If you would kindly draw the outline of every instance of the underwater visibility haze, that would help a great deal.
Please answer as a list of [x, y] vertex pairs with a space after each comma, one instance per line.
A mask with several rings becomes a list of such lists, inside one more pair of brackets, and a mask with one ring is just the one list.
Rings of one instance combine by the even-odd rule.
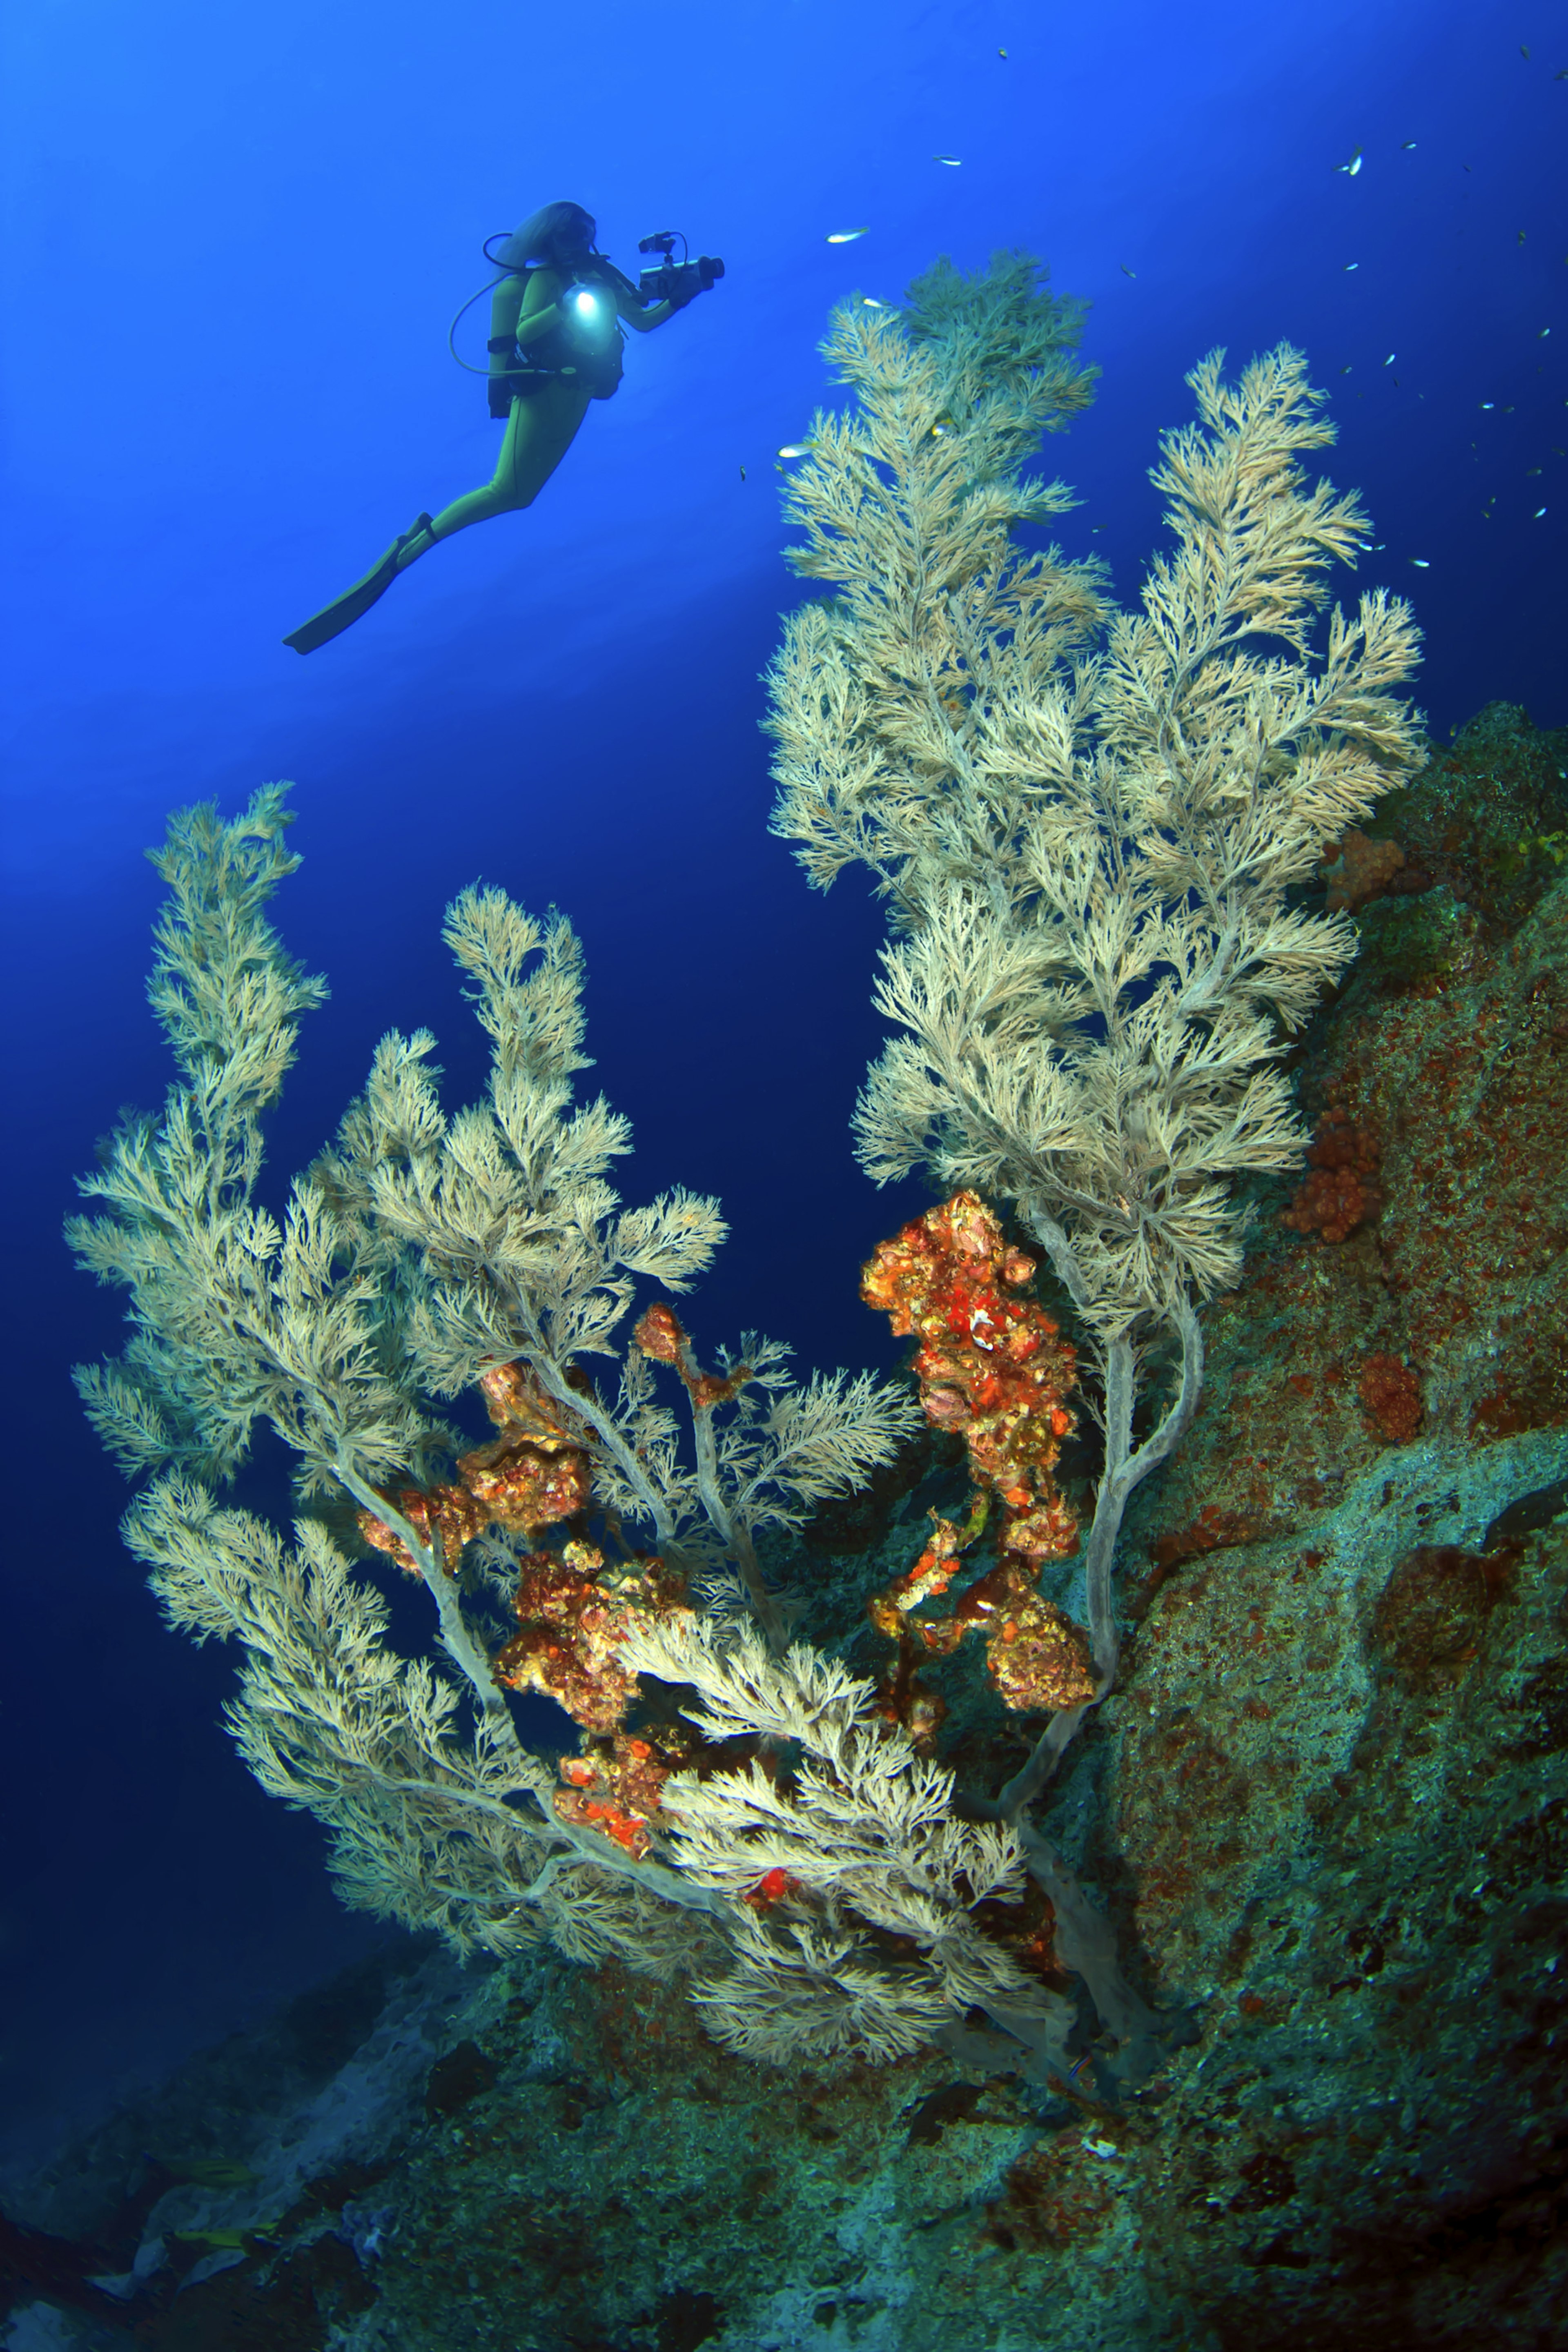
[[37, 0], [6, 22], [8, 1418], [12, 1436], [0, 2011], [0, 2344], [42, 2347], [860, 2347], [1552, 2346], [1568, 2342], [1563, 1878], [1568, 1824], [1568, 709], [1564, 709], [1568, 21], [1547, 5], [735, 5], [224, 10]]

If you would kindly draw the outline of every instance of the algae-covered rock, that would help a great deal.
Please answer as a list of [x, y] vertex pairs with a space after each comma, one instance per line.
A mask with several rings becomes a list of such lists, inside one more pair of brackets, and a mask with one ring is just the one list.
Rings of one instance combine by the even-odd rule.
[[[1371, 826], [1405, 849], [1400, 890], [1362, 908], [1363, 960], [1295, 1055], [1302, 1103], [1322, 1145], [1317, 1170], [1259, 1190], [1244, 1277], [1206, 1312], [1210, 1379], [1192, 1436], [1129, 1515], [1119, 1580], [1130, 1632], [1121, 1685], [1068, 1759], [1047, 1821], [1151, 1999], [1193, 2032], [1150, 2083], [1110, 2100], [1087, 2063], [1044, 2090], [936, 2051], [887, 2067], [766, 2072], [720, 2051], [681, 1990], [542, 1954], [469, 1978], [391, 1979], [351, 2050], [268, 2103], [237, 2066], [195, 2156], [240, 2162], [246, 2181], [150, 2184], [188, 2224], [238, 2233], [240, 2262], [189, 2284], [198, 2255], [176, 2246], [121, 2305], [46, 2294], [38, 2276], [62, 2242], [128, 2273], [145, 2241], [137, 2168], [160, 2124], [144, 2113], [58, 2169], [18, 2216], [32, 2238], [13, 2324], [58, 2345], [251, 2343], [335, 2352], [1351, 2352], [1568, 2343], [1568, 866], [1557, 857], [1568, 743], [1492, 705]], [[938, 1514], [963, 1507], [962, 1449], [942, 1438], [915, 1441], [865, 1508], [828, 1511], [795, 1565], [818, 1637], [878, 1670], [866, 1599], [910, 1568]], [[965, 1649], [931, 1669], [946, 1706], [941, 1752], [988, 1786], [1021, 1759], [1028, 1736]], [[1044, 1897], [1030, 1923], [1047, 1982], [1083, 1994], [1052, 1956]]]

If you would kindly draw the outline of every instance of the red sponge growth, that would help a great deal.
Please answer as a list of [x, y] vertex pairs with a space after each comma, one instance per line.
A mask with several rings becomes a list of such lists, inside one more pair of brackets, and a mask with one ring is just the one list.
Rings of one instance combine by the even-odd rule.
[[1279, 1222], [1300, 1234], [1321, 1232], [1324, 1242], [1339, 1244], [1381, 1208], [1384, 1199], [1379, 1184], [1379, 1147], [1373, 1129], [1357, 1119], [1340, 1104], [1334, 1103], [1321, 1116], [1305, 1160], [1310, 1171]]
[[1417, 1433], [1425, 1412], [1417, 1374], [1399, 1359], [1381, 1351], [1369, 1356], [1356, 1393], [1374, 1420], [1386, 1444], [1407, 1444]]

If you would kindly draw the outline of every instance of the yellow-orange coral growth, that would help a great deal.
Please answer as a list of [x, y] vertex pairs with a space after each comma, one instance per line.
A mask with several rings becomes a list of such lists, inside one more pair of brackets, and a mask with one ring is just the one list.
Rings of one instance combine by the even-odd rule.
[[[536, 1388], [520, 1366], [510, 1362], [486, 1373], [479, 1383], [491, 1418], [502, 1430], [499, 1438], [458, 1458], [456, 1481], [427, 1489], [404, 1488], [393, 1497], [396, 1507], [439, 1555], [448, 1570], [455, 1569], [464, 1546], [490, 1524], [531, 1538], [537, 1529], [573, 1518], [587, 1508], [591, 1493], [588, 1461], [552, 1402]], [[412, 1571], [416, 1565], [405, 1545], [381, 1517], [362, 1510], [358, 1521], [366, 1540]]]
[[[869, 1602], [879, 1629], [900, 1641], [901, 1664], [892, 1688], [896, 1711], [910, 1717], [922, 1706], [934, 1726], [941, 1708], [911, 1678], [914, 1641], [929, 1654], [948, 1654], [977, 1623], [986, 1628], [988, 1670], [1006, 1705], [1020, 1711], [1050, 1711], [1087, 1701], [1096, 1687], [1084, 1635], [1063, 1612], [1032, 1590], [1042, 1561], [1076, 1549], [1079, 1524], [1053, 1479], [1061, 1439], [1074, 1425], [1063, 1400], [1076, 1375], [1076, 1354], [1037, 1303], [1017, 1294], [1033, 1279], [1035, 1261], [1007, 1244], [997, 1219], [975, 1193], [961, 1192], [881, 1245], [863, 1270], [862, 1296], [891, 1316], [894, 1330], [919, 1338], [914, 1363], [927, 1415], [936, 1426], [963, 1434], [980, 1494], [964, 1527], [933, 1514], [932, 1539], [911, 1569]], [[920, 1605], [944, 1593], [987, 1518], [986, 1494], [998, 1499], [997, 1565], [967, 1590], [948, 1616], [915, 1617]]]
[[1063, 1402], [1076, 1377], [1076, 1353], [1037, 1302], [1015, 1295], [1034, 1277], [1035, 1260], [1007, 1244], [998, 1221], [977, 1194], [964, 1191], [912, 1222], [878, 1249], [862, 1272], [862, 1297], [891, 1316], [893, 1331], [919, 1337], [914, 1364], [927, 1416], [937, 1426], [964, 1435], [973, 1475], [997, 1496], [1004, 1508], [998, 1548], [1037, 1562], [1070, 1554], [1078, 1545], [1077, 1517], [1057, 1490], [1053, 1475], [1062, 1438], [1075, 1424]]

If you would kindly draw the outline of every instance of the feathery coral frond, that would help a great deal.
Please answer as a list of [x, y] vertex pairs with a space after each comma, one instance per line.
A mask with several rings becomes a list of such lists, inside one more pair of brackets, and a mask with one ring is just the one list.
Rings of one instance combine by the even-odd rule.
[[[1267, 1064], [1355, 951], [1349, 919], [1286, 908], [1284, 891], [1419, 755], [1414, 716], [1390, 694], [1414, 662], [1415, 631], [1407, 607], [1380, 593], [1329, 618], [1322, 652], [1312, 650], [1331, 562], [1353, 560], [1369, 530], [1356, 499], [1305, 480], [1300, 459], [1333, 439], [1300, 353], [1281, 345], [1227, 383], [1217, 352], [1192, 373], [1200, 422], [1166, 436], [1156, 474], [1177, 546], [1150, 567], [1140, 614], [1112, 614], [994, 538], [974, 508], [977, 481], [1016, 509], [1026, 488], [1016, 469], [1039, 433], [1033, 379], [1011, 375], [984, 318], [1009, 319], [1023, 281], [1009, 264], [969, 339], [972, 397], [938, 436], [939, 379], [961, 365], [943, 338], [974, 299], [949, 272], [927, 283], [910, 321], [838, 314], [828, 352], [859, 396], [793, 483], [793, 508], [812, 534], [799, 563], [839, 593], [792, 617], [772, 678], [781, 795], [776, 819], [819, 884], [856, 858], [871, 867], [896, 910], [877, 1004], [901, 1031], [872, 1070], [856, 1119], [865, 1165], [880, 1181], [926, 1166], [944, 1190], [968, 1184], [1042, 1211], [1075, 1255], [1091, 1322], [1103, 1339], [1164, 1318], [1175, 1296], [1234, 1279], [1241, 1230], [1225, 1187], [1235, 1173], [1289, 1165], [1304, 1139]], [[1010, 410], [1016, 437], [1000, 458], [994, 413]], [[1088, 633], [1104, 623], [1104, 651], [1088, 657]]]
[[[714, 1201], [678, 1189], [624, 1211], [605, 1172], [630, 1147], [629, 1128], [603, 1100], [574, 1101], [572, 1078], [584, 1066], [581, 950], [563, 917], [537, 921], [497, 890], [469, 889], [448, 910], [447, 934], [493, 1045], [486, 1099], [448, 1114], [427, 1033], [384, 1038], [334, 1145], [296, 1180], [280, 1223], [255, 1197], [262, 1162], [258, 1112], [274, 1099], [293, 1049], [293, 1014], [321, 998], [321, 983], [300, 979], [259, 911], [291, 868], [277, 846], [289, 815], [273, 790], [228, 826], [209, 808], [173, 820], [162, 862], [173, 896], [160, 926], [154, 998], [184, 1075], [158, 1118], [128, 1118], [84, 1192], [103, 1205], [69, 1232], [84, 1265], [131, 1292], [132, 1335], [120, 1360], [77, 1377], [89, 1418], [132, 1476], [155, 1473], [123, 1524], [173, 1623], [199, 1640], [234, 1640], [244, 1656], [229, 1727], [259, 1785], [326, 1826], [344, 1898], [413, 1927], [437, 1927], [460, 1950], [507, 1952], [547, 1931], [563, 1949], [588, 1959], [609, 1952], [663, 1975], [733, 1970], [754, 1925], [732, 1873], [710, 1879], [670, 1865], [649, 1833], [635, 1852], [562, 1798], [552, 1769], [521, 1746], [492, 1660], [483, 1601], [521, 1589], [518, 1563], [543, 1526], [578, 1518], [590, 1497], [618, 1532], [640, 1525], [669, 1555], [644, 1580], [686, 1614], [686, 1580], [721, 1576], [781, 1639], [784, 1613], [766, 1590], [749, 1530], [784, 1521], [890, 1455], [911, 1418], [906, 1400], [865, 1378], [811, 1379], [803, 1388], [783, 1369], [786, 1349], [750, 1336], [721, 1374], [700, 1376], [683, 1337], [660, 1349], [679, 1367], [691, 1411], [690, 1463], [654, 1385], [658, 1365], [641, 1345], [621, 1354], [619, 1382], [607, 1394], [588, 1380], [582, 1359], [620, 1352], [618, 1328], [640, 1277], [679, 1291], [710, 1263], [727, 1229]], [[315, 1520], [302, 1519], [291, 1543], [212, 1491], [243, 1462], [256, 1424], [268, 1422], [295, 1454], [302, 1493], [357, 1505], [367, 1539], [423, 1578], [434, 1604], [437, 1658], [399, 1655], [390, 1611]], [[537, 1590], [616, 1607], [617, 1576], [590, 1542], [527, 1551]], [[835, 2047], [892, 2047], [897, 2035], [878, 2020], [875, 1957], [826, 2042]], [[432, 1401], [478, 1385], [500, 1436], [470, 1451]], [[910, 1895], [931, 1935], [947, 1948], [954, 1895]], [[790, 1688], [837, 1688], [835, 1670], [805, 1661], [792, 1669]], [[943, 1983], [983, 1979], [984, 1958], [944, 1965]], [[669, 1308], [651, 1309], [638, 1333], [680, 1332]], [[432, 1482], [429, 1463], [456, 1457], [455, 1475]]]
[[[752, 2057], [774, 2058], [802, 2051], [824, 2056], [858, 2047], [882, 2058], [919, 2046], [942, 2023], [988, 2000], [1029, 2009], [1038, 1992], [1003, 1949], [983, 1939], [969, 1915], [980, 1900], [1016, 1896], [1022, 1883], [1022, 1853], [1011, 1831], [953, 1818], [952, 1772], [917, 1752], [905, 1733], [879, 1720], [868, 1685], [801, 1644], [777, 1658], [751, 1626], [728, 1634], [697, 1619], [640, 1629], [620, 1650], [626, 1666], [696, 1691], [683, 1711], [711, 1739], [758, 1736], [798, 1744], [804, 1759], [786, 1786], [755, 1762], [733, 1770], [673, 1775], [662, 1795], [672, 1825], [671, 1853], [684, 1874], [742, 1904], [763, 1880], [792, 1889], [778, 1916], [765, 1923], [734, 1913], [727, 1969], [696, 1988], [712, 2030], [726, 2045]], [[914, 1957], [903, 1966], [889, 1964], [876, 1935], [901, 1937]]]
[[[1058, 486], [1041, 498], [1023, 467], [1088, 390], [1061, 379], [1071, 319], [1027, 341], [1028, 275], [1014, 257], [974, 284], [942, 268], [923, 283], [904, 319], [839, 309], [826, 350], [856, 404], [814, 428], [813, 459], [793, 478], [786, 509], [807, 533], [792, 560], [834, 593], [792, 615], [769, 677], [779, 792], [773, 820], [818, 887], [860, 861], [891, 907], [877, 1005], [898, 1031], [871, 1068], [854, 1118], [862, 1163], [879, 1182], [924, 1169], [943, 1192], [973, 1189], [1014, 1204], [1086, 1323], [1103, 1384], [1104, 1467], [1083, 1566], [1099, 1692], [1112, 1687], [1119, 1648], [1110, 1580], [1127, 1497], [1178, 1444], [1199, 1403], [1205, 1356], [1195, 1302], [1237, 1278], [1245, 1219], [1233, 1180], [1291, 1165], [1306, 1141], [1276, 1064], [1286, 1040], [1355, 952], [1352, 923], [1287, 905], [1287, 889], [1422, 756], [1417, 716], [1395, 697], [1417, 651], [1409, 607], [1380, 592], [1324, 617], [1330, 566], [1356, 559], [1371, 530], [1357, 499], [1306, 477], [1302, 461], [1334, 437], [1300, 353], [1282, 344], [1227, 381], [1216, 351], [1191, 373], [1198, 421], [1165, 436], [1155, 473], [1175, 545], [1150, 564], [1137, 612], [1111, 611], [1092, 572], [1017, 549], [1013, 523], [1068, 502]], [[1167, 1408], [1135, 1448], [1132, 1412], [1152, 1339], [1176, 1339], [1182, 1369]], [[1012, 1819], [1040, 1789], [1084, 1713], [1064, 1708], [998, 1802]]]

